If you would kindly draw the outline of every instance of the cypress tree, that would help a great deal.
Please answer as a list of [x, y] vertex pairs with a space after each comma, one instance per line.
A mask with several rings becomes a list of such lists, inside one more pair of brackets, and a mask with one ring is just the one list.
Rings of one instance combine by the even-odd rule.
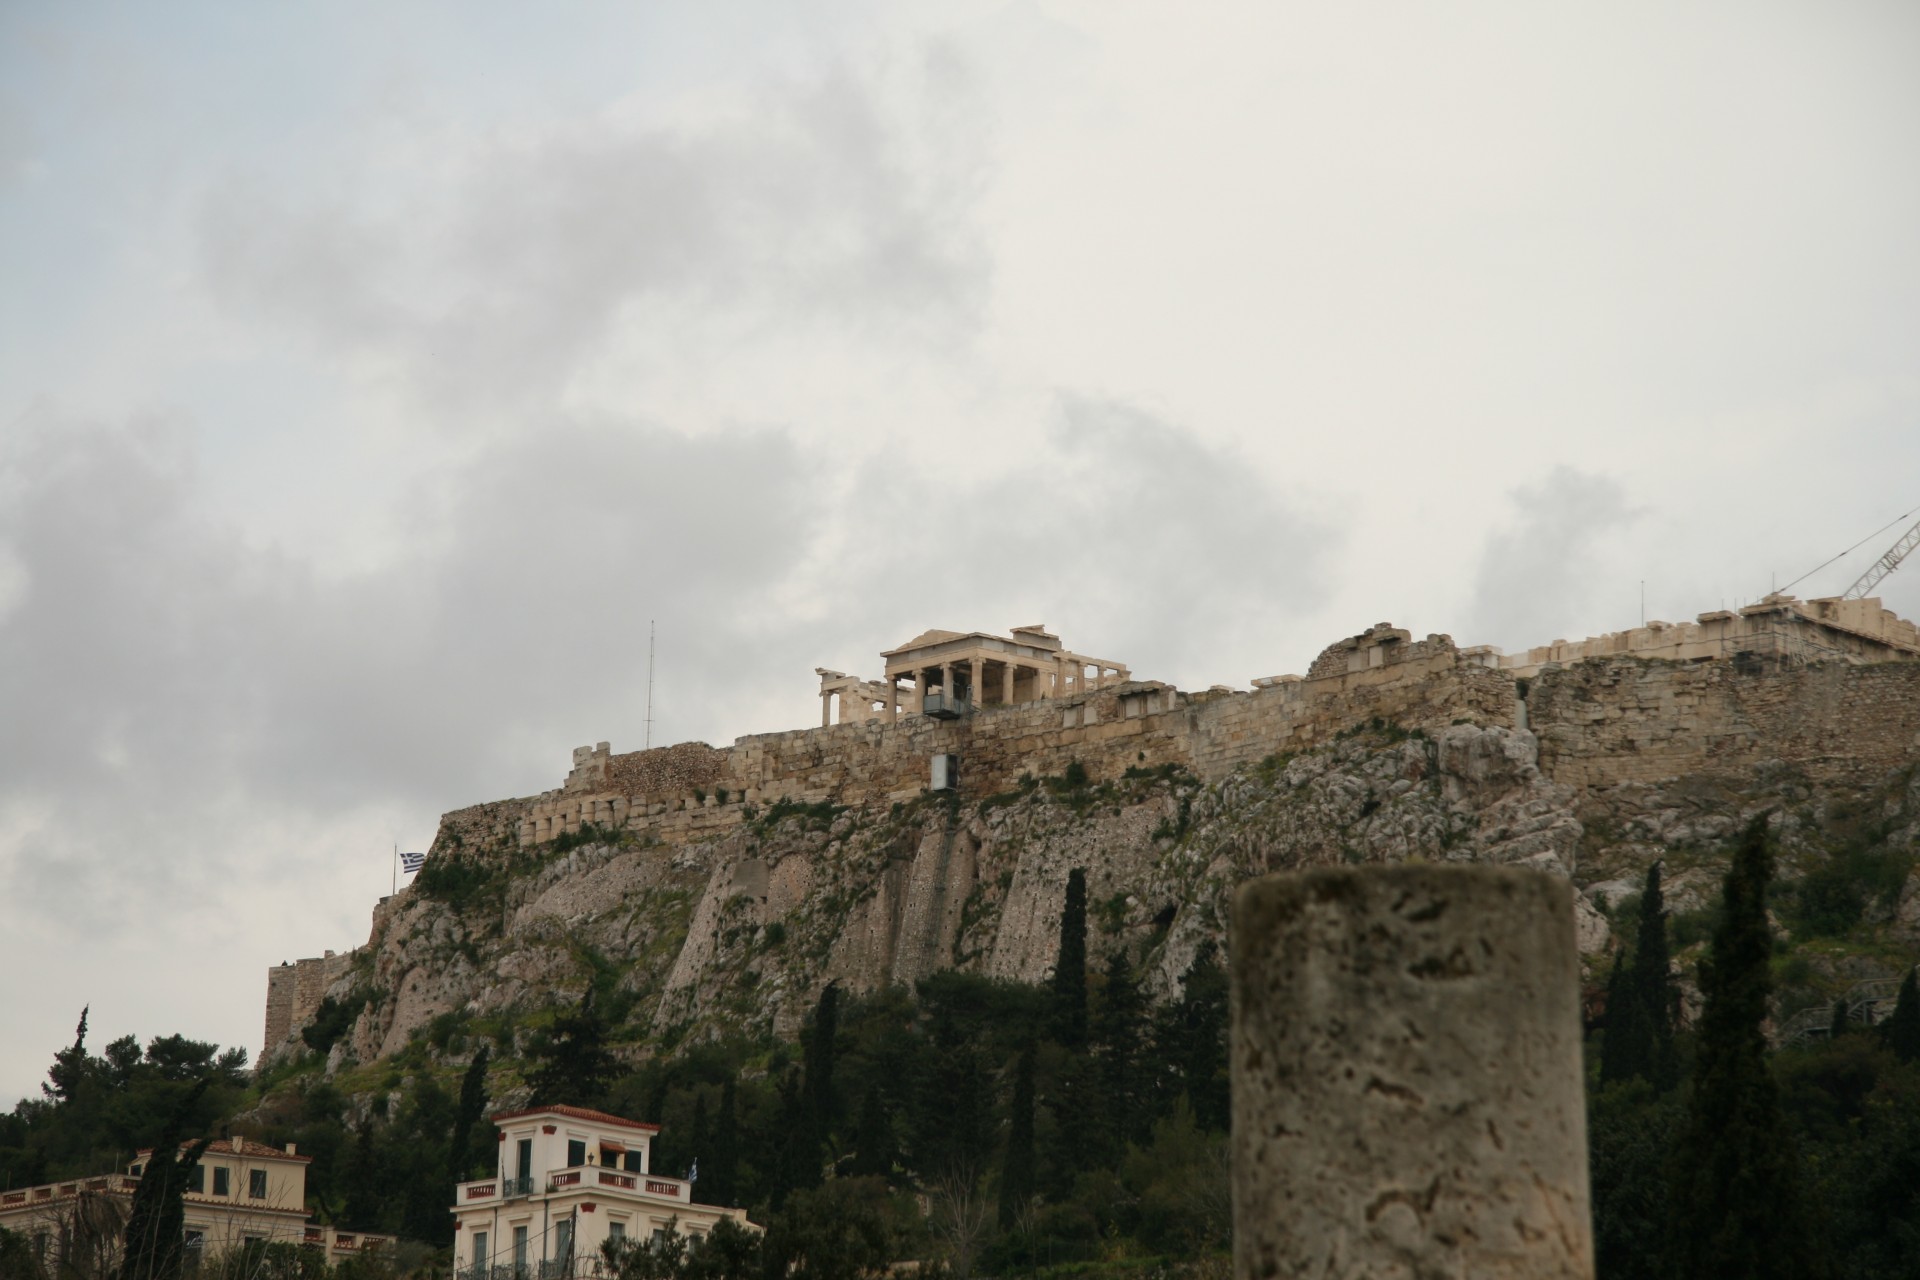
[[1674, 1040], [1675, 989], [1672, 980], [1660, 864], [1656, 861], [1648, 870], [1643, 888], [1635, 947], [1631, 957], [1620, 956], [1609, 984], [1606, 1031], [1602, 1043], [1600, 1079], [1605, 1084], [1641, 1077], [1663, 1092], [1677, 1085], [1678, 1063]]
[[1629, 1068], [1634, 1046], [1641, 1042], [1638, 1025], [1639, 1006], [1629, 978], [1630, 971], [1629, 956], [1623, 951], [1617, 954], [1608, 981], [1604, 1031], [1601, 1042], [1599, 1079], [1602, 1086], [1632, 1078], [1633, 1073]]
[[1168, 1089], [1173, 1096], [1161, 1099], [1160, 1112], [1170, 1112], [1173, 1099], [1184, 1092], [1197, 1125], [1204, 1131], [1225, 1132], [1231, 1123], [1227, 1049], [1228, 983], [1213, 941], [1202, 942], [1182, 979], [1181, 997], [1163, 1010], [1154, 1031], [1158, 1058], [1169, 1067]]
[[180, 1099], [163, 1125], [132, 1200], [125, 1231], [120, 1280], [177, 1280], [185, 1262], [183, 1199], [188, 1176], [213, 1140], [203, 1138], [182, 1149], [182, 1136], [191, 1112], [212, 1082], [204, 1078]]
[[690, 1158], [692, 1166], [697, 1168], [698, 1159], [709, 1151], [711, 1143], [706, 1098], [704, 1093], [696, 1094], [695, 1103], [690, 1130]]
[[1009, 1133], [1000, 1183], [998, 1210], [999, 1225], [1004, 1230], [1014, 1229], [1034, 1195], [1036, 1183], [1034, 1136], [1035, 1104], [1035, 1048], [1030, 1042], [1022, 1050], [1017, 1061], [1009, 1121]]
[[1799, 1280], [1819, 1274], [1801, 1196], [1798, 1163], [1767, 1061], [1763, 1025], [1769, 1009], [1771, 938], [1764, 905], [1773, 863], [1765, 813], [1745, 830], [1724, 883], [1724, 915], [1715, 930], [1700, 980], [1705, 1003], [1688, 1113], [1675, 1152], [1672, 1170], [1668, 1259], [1673, 1275], [1691, 1280]]
[[804, 1048], [804, 1070], [807, 1095], [808, 1126], [815, 1149], [814, 1163], [818, 1165], [820, 1148], [831, 1149], [834, 1105], [833, 1082], [838, 993], [837, 984], [829, 983], [818, 999], [813, 1024]]
[[1830, 1040], [1837, 1040], [1849, 1032], [1850, 1007], [1845, 999], [1841, 997], [1833, 1006], [1829, 1032]]
[[473, 1128], [482, 1120], [487, 1101], [486, 1086], [489, 1051], [484, 1044], [473, 1058], [463, 1078], [455, 1122], [449, 1145], [449, 1178], [454, 1185], [467, 1179], [475, 1162], [472, 1141]]
[[1111, 1141], [1108, 1148], [1116, 1157], [1130, 1143], [1143, 1138], [1147, 1117], [1139, 1081], [1145, 1014], [1144, 1001], [1124, 950], [1117, 948], [1108, 958], [1104, 984], [1093, 1024], [1093, 1038], [1099, 1049], [1100, 1075], [1106, 1106], [1106, 1121]]
[[1901, 1062], [1910, 1062], [1920, 1057], [1920, 980], [1915, 976], [1920, 970], [1909, 970], [1900, 988], [1893, 1013], [1881, 1028], [1888, 1047]]
[[1052, 981], [1055, 1039], [1075, 1054], [1086, 1050], [1088, 1037], [1086, 981], [1086, 942], [1087, 936], [1085, 871], [1074, 867], [1068, 878], [1060, 929], [1059, 955]]
[[1650, 866], [1643, 889], [1639, 925], [1633, 962], [1632, 983], [1644, 1036], [1644, 1075], [1663, 1093], [1678, 1084], [1678, 1059], [1674, 1040], [1677, 993], [1671, 974], [1671, 960], [1663, 895], [1661, 864], [1657, 861]]
[[856, 1176], [888, 1177], [892, 1174], [894, 1150], [891, 1119], [886, 1108], [884, 1098], [877, 1084], [870, 1084], [864, 1094], [860, 1113], [852, 1173]]
[[730, 1207], [737, 1198], [738, 1137], [736, 1111], [736, 1079], [730, 1074], [723, 1084], [719, 1111], [715, 1126], [712, 1155], [706, 1177], [705, 1202]]

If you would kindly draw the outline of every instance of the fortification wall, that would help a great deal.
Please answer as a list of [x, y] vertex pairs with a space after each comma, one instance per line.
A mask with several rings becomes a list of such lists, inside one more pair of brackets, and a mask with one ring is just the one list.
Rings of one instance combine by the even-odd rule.
[[265, 1049], [270, 1051], [296, 1030], [305, 1026], [311, 1021], [329, 987], [351, 969], [356, 952], [351, 950], [345, 953], [325, 952], [322, 957], [305, 958], [269, 969], [264, 1034]]
[[[1328, 650], [1340, 656], [1315, 665], [1331, 673], [1307, 680], [1263, 681], [1252, 693], [1221, 689], [1190, 695], [1160, 683], [1132, 681], [1074, 697], [983, 709], [954, 721], [910, 714], [891, 724], [878, 719], [739, 738], [730, 750], [695, 744], [615, 755], [605, 743], [578, 749], [564, 787], [518, 804], [517, 838], [522, 845], [543, 844], [586, 824], [639, 830], [670, 845], [716, 834], [744, 821], [749, 810], [778, 802], [868, 804], [910, 800], [927, 789], [931, 756], [958, 755], [962, 795], [977, 797], [1013, 790], [1023, 776], [1059, 775], [1076, 763], [1095, 780], [1118, 777], [1129, 768], [1179, 765], [1210, 781], [1272, 753], [1301, 750], [1375, 718], [1430, 731], [1460, 720], [1512, 728], [1516, 718], [1513, 676], [1462, 655], [1444, 635], [1413, 644], [1385, 624]], [[475, 826], [474, 809], [457, 815], [467, 827]]]
[[1545, 669], [1532, 683], [1527, 701], [1530, 724], [1540, 739], [1541, 766], [1554, 780], [1585, 789], [1751, 767], [1769, 759], [1803, 768], [1814, 781], [1866, 779], [1920, 759], [1920, 661], [1859, 665], [1746, 655], [1733, 661], [1678, 663], [1619, 657]]

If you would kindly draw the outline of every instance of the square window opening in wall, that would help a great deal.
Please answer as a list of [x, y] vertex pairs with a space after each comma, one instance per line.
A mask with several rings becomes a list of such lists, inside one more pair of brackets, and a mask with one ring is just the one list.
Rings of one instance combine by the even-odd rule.
[[187, 1190], [194, 1194], [205, 1194], [207, 1166], [196, 1164], [188, 1174], [186, 1185]]
[[230, 1195], [230, 1169], [223, 1167], [218, 1167], [213, 1170], [213, 1189], [212, 1194], [217, 1197], [222, 1197]]
[[569, 1140], [567, 1144], [567, 1168], [579, 1167], [586, 1165], [586, 1144], [584, 1140]]
[[263, 1170], [250, 1170], [249, 1175], [249, 1198], [262, 1199], [267, 1198], [267, 1172]]

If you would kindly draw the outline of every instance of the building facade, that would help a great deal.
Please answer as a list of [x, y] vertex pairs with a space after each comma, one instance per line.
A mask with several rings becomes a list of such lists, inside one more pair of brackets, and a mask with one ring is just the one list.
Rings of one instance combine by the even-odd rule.
[[752, 1229], [744, 1210], [695, 1203], [693, 1182], [654, 1173], [649, 1148], [658, 1126], [573, 1106], [551, 1106], [496, 1114], [499, 1156], [494, 1177], [459, 1184], [455, 1194], [455, 1266], [460, 1280], [601, 1275], [603, 1246], [610, 1240], [650, 1238], [671, 1229], [701, 1239], [724, 1217]]
[[[394, 1243], [392, 1236], [337, 1229], [309, 1221], [305, 1199], [306, 1158], [290, 1144], [284, 1150], [236, 1136], [212, 1143], [189, 1174], [183, 1201], [185, 1241], [190, 1261], [218, 1256], [254, 1244], [290, 1243], [320, 1250], [330, 1263]], [[125, 1173], [76, 1179], [0, 1193], [0, 1226], [22, 1234], [50, 1261], [58, 1259], [81, 1216], [124, 1222], [152, 1151], [141, 1150]]]

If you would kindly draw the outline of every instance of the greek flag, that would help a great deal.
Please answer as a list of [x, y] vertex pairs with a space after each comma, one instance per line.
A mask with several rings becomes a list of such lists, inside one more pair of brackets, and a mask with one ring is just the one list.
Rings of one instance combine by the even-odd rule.
[[685, 1180], [690, 1183], [696, 1182], [698, 1175], [697, 1157], [693, 1162], [689, 1169]]
[[419, 871], [423, 865], [426, 857], [425, 852], [410, 852], [399, 854], [403, 873], [411, 875]]

